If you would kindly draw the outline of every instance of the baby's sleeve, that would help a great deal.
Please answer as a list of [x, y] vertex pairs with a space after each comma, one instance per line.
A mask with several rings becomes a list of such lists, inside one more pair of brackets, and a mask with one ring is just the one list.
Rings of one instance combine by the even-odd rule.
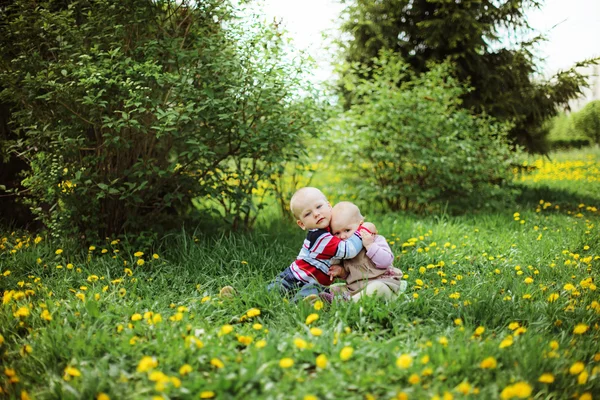
[[373, 262], [377, 268], [381, 269], [385, 269], [391, 267], [394, 260], [394, 256], [389, 245], [384, 237], [380, 235], [377, 235], [374, 242], [367, 251], [366, 254]]

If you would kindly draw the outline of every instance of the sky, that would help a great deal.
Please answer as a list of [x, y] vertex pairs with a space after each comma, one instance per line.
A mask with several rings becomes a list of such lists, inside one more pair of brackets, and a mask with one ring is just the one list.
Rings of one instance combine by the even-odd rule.
[[[536, 31], [545, 35], [549, 41], [540, 44], [537, 54], [543, 59], [538, 68], [544, 76], [549, 77], [559, 70], [568, 69], [576, 62], [588, 58], [600, 56], [600, 0], [545, 0], [541, 10], [531, 10], [527, 12], [528, 22]], [[321, 31], [335, 31], [337, 26], [335, 22], [343, 7], [335, 0], [264, 0], [264, 11], [268, 18], [277, 18], [286, 27], [298, 48], [306, 50], [318, 62], [317, 81], [325, 81], [333, 75], [329, 64], [331, 57], [326, 48], [326, 42], [322, 38]]]

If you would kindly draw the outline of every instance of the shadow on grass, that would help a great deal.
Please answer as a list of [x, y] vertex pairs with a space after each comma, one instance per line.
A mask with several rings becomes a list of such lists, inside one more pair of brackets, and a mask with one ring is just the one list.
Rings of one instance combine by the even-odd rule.
[[531, 187], [527, 186], [519, 186], [521, 193], [516, 199], [517, 203], [524, 206], [533, 206], [539, 204], [540, 200], [548, 201], [555, 204], [570, 205], [576, 208], [582, 203], [591, 206], [600, 206], [600, 193], [596, 196], [592, 196], [588, 194], [575, 193], [575, 192], [557, 188], [552, 188], [548, 186]]

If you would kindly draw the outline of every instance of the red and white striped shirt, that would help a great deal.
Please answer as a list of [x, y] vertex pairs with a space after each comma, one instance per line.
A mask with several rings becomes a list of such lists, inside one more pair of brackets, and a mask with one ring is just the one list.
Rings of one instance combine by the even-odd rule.
[[317, 229], [309, 231], [305, 240], [302, 248], [297, 258], [289, 267], [296, 280], [304, 284], [311, 283], [318, 283], [322, 285], [329, 286], [331, 282], [330, 278], [327, 274], [331, 265], [331, 259], [349, 259], [355, 257], [363, 248], [362, 242], [359, 230], [366, 229], [361, 226], [351, 237], [344, 241], [332, 235], [328, 229]]

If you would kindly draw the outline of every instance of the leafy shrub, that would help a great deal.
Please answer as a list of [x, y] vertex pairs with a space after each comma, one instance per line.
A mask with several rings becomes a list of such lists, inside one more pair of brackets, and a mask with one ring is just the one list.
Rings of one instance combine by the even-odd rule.
[[366, 75], [359, 65], [354, 68], [345, 84], [358, 95], [360, 100], [347, 111], [340, 122], [340, 130], [347, 135], [337, 146], [345, 149], [345, 158], [340, 161], [353, 165], [352, 170], [359, 179], [355, 186], [363, 197], [372, 197], [392, 210], [409, 209], [419, 211], [448, 204], [455, 208], [490, 206], [492, 200], [502, 200], [511, 180], [510, 164], [516, 158], [506, 137], [510, 127], [496, 122], [489, 117], [473, 115], [459, 107], [461, 94], [467, 90], [452, 77], [450, 64], [432, 65], [431, 71], [413, 76], [405, 62], [383, 52], [370, 72], [371, 80], [359, 78]]
[[582, 109], [573, 115], [574, 124], [577, 129], [594, 143], [596, 144], [600, 144], [600, 100], [596, 100], [590, 102]]
[[141, 1], [87, 1], [68, 3], [53, 0], [40, 4], [18, 0], [0, 10], [0, 44], [2, 51], [0, 82], [2, 99], [19, 106], [13, 110], [12, 128], [19, 136], [15, 150], [31, 167], [24, 181], [31, 209], [56, 236], [75, 233], [90, 237], [147, 231], [159, 232], [178, 223], [192, 211], [192, 198], [209, 198], [223, 205], [221, 216], [234, 226], [250, 225], [257, 210], [251, 194], [261, 180], [268, 180], [282, 162], [302, 155], [301, 137], [315, 133], [320, 122], [319, 109], [310, 86], [303, 81], [304, 62], [287, 54], [282, 35], [275, 25], [239, 23], [227, 2], [212, 0], [199, 2]]

